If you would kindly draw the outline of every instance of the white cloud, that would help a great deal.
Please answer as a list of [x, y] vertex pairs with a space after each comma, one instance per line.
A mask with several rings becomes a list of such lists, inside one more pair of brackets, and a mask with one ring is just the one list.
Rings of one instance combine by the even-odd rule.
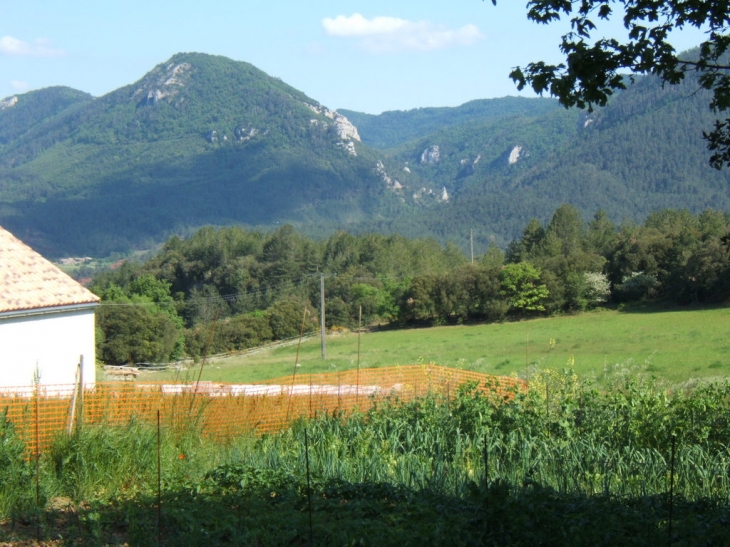
[[322, 23], [328, 34], [335, 36], [347, 37], [352, 36], [364, 36], [378, 34], [385, 34], [397, 32], [409, 23], [407, 20], [391, 17], [376, 17], [370, 20], [367, 19], [360, 14], [356, 13], [349, 17], [341, 15], [334, 18], [327, 18], [323, 19]]
[[14, 89], [18, 91], [24, 91], [28, 89], [30, 87], [28, 83], [24, 81], [14, 80], [10, 81], [10, 86]]
[[0, 36], [0, 55], [17, 56], [52, 57], [60, 57], [65, 55], [64, 51], [59, 49], [53, 48], [50, 42], [45, 39], [37, 39], [34, 43], [25, 42], [11, 36]]
[[368, 19], [356, 13], [348, 17], [341, 15], [334, 18], [326, 18], [321, 21], [327, 35], [346, 38], [358, 38], [362, 47], [369, 51], [378, 53], [405, 50], [427, 51], [462, 45], [470, 45], [485, 37], [475, 25], [469, 24], [457, 29], [452, 29], [426, 21], [415, 22], [393, 17], [376, 17]]

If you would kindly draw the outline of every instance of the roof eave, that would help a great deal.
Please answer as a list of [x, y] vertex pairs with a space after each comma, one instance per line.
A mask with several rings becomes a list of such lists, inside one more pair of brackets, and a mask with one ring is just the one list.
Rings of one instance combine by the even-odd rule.
[[72, 311], [79, 311], [94, 308], [100, 304], [97, 300], [93, 302], [88, 302], [38, 308], [14, 310], [0, 311], [0, 319], [30, 316], [54, 314]]

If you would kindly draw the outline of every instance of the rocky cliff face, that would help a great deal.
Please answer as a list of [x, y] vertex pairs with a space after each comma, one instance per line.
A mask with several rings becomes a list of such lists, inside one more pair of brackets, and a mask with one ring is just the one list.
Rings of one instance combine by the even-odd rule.
[[308, 108], [317, 114], [323, 115], [333, 121], [332, 126], [338, 137], [342, 140], [354, 140], [360, 142], [361, 140], [356, 127], [343, 115], [335, 111], [330, 110], [323, 106], [316, 106], [304, 103]]
[[331, 120], [331, 123], [318, 119], [309, 120], [311, 124], [321, 127], [326, 130], [331, 128], [339, 140], [337, 146], [353, 156], [357, 156], [357, 152], [353, 141], [362, 142], [357, 129], [345, 116], [335, 111], [331, 110], [321, 105], [317, 106], [306, 103], [304, 103], [306, 107], [316, 114], [321, 115]]
[[0, 101], [0, 111], [8, 109], [14, 106], [18, 103], [18, 98], [17, 96], [13, 96], [7, 98]]
[[382, 161], [378, 161], [376, 165], [376, 173], [380, 178], [386, 185], [389, 190], [399, 190], [403, 189], [403, 186], [398, 180], [394, 179], [387, 174], [385, 167]]
[[437, 144], [433, 144], [425, 149], [422, 153], [420, 159], [420, 164], [434, 164], [440, 162], [440, 148]]
[[186, 61], [182, 63], [169, 63], [163, 66], [159, 66], [154, 69], [143, 79], [139, 88], [134, 91], [130, 99], [140, 104], [154, 104], [161, 100], [165, 99], [169, 100], [176, 96], [189, 79], [192, 71], [192, 65]]
[[523, 153], [523, 147], [518, 145], [512, 148], [508, 157], [508, 164], [512, 165], [516, 163], [522, 157]]

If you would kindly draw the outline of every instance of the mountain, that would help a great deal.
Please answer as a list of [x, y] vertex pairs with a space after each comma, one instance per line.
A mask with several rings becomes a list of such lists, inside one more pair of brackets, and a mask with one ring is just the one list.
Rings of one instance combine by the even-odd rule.
[[16, 96], [0, 101], [0, 114], [2, 121], [0, 128], [0, 145], [4, 148], [12, 148], [14, 143], [25, 142], [35, 142], [37, 147], [51, 142], [51, 136], [37, 130], [41, 125], [60, 127], [64, 125], [63, 121], [65, 113], [72, 112], [77, 108], [87, 104], [93, 100], [92, 95], [66, 87], [53, 87], [42, 90], [30, 92], [22, 96], [22, 101]]
[[[406, 217], [375, 223], [376, 229], [401, 232], [406, 234], [429, 233], [454, 240], [466, 248], [472, 228], [479, 241], [478, 248], [485, 249], [489, 242], [504, 244], [516, 237], [531, 217], [546, 222], [560, 203], [575, 204], [588, 220], [599, 208], [605, 210], [616, 223], [626, 220], [640, 221], [652, 211], [669, 208], [684, 208], [696, 212], [709, 208], [730, 211], [730, 171], [712, 169], [702, 132], [712, 127], [715, 117], [707, 106], [710, 98], [690, 75], [681, 86], [663, 86], [654, 78], [641, 78], [615, 97], [607, 107], [591, 112], [558, 108], [531, 117], [526, 115], [483, 119], [443, 127], [430, 134], [403, 142], [390, 150], [392, 160], [407, 166], [411, 173], [448, 192], [449, 201], [418, 223]], [[368, 141], [368, 133], [359, 127], [364, 142]], [[380, 127], [372, 130], [379, 136]], [[386, 129], [391, 125], [383, 120]]]
[[[54, 88], [6, 99], [0, 112], [0, 127], [13, 122], [0, 146], [0, 223], [33, 245], [54, 255], [66, 253], [98, 254], [156, 242], [167, 235], [201, 225], [239, 223], [270, 225], [280, 222], [335, 222], [344, 224], [363, 219], [383, 209], [401, 210], [403, 202], [388, 191], [375, 167], [384, 163], [361, 143], [356, 129], [348, 120], [295, 89], [248, 64], [202, 54], [179, 54], [158, 66], [136, 83], [95, 99], [65, 89], [65, 95]], [[34, 106], [39, 103], [50, 106], [39, 109]]]
[[65, 87], [49, 88], [0, 100], [0, 224], [49, 256], [105, 254], [152, 246], [174, 233], [185, 235], [201, 225], [243, 224], [262, 228], [290, 222], [309, 235], [322, 235], [335, 230], [395, 232], [410, 236], [432, 236], [466, 246], [473, 229], [479, 250], [491, 241], [502, 245], [518, 235], [531, 217], [545, 222], [561, 203], [574, 203], [588, 218], [600, 207], [615, 221], [640, 220], [656, 208], [730, 209], [728, 172], [712, 170], [701, 134], [713, 125], [707, 96], [690, 77], [684, 85], [662, 87], [655, 78], [642, 78], [595, 113], [563, 109], [550, 99], [508, 98], [473, 101], [460, 107], [419, 109], [374, 116], [347, 110], [335, 111], [249, 64], [198, 53], [182, 53], [156, 67], [137, 82], [97, 98]]
[[376, 116], [343, 109], [338, 110], [359, 128], [364, 144], [380, 149], [396, 148], [406, 142], [428, 135], [443, 129], [477, 121], [487, 121], [516, 116], [535, 117], [560, 108], [557, 100], [544, 98], [532, 99], [517, 97], [505, 97], [500, 99], [485, 99], [471, 101], [457, 107], [439, 107], [421, 108], [405, 111], [388, 111]]

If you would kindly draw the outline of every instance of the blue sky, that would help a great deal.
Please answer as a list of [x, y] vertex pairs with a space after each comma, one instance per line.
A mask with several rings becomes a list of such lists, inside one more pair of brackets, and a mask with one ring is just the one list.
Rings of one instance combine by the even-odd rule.
[[[326, 106], [372, 113], [432, 106], [455, 106], [471, 100], [518, 94], [508, 75], [511, 69], [538, 60], [559, 61], [558, 43], [566, 24], [537, 25], [526, 20], [525, 2], [500, 0], [495, 8], [490, 0], [416, 1], [314, 0], [308, 3], [258, 0], [180, 0], [176, 2], [97, 0], [25, 0], [0, 2], [0, 98], [58, 84], [72, 87], [99, 96], [140, 79], [145, 73], [177, 52], [203, 52], [248, 62], [295, 87]], [[697, 45], [703, 36], [697, 30], [676, 35], [674, 46], [681, 50]], [[608, 25], [604, 32], [616, 36], [621, 30], [619, 25]]]

